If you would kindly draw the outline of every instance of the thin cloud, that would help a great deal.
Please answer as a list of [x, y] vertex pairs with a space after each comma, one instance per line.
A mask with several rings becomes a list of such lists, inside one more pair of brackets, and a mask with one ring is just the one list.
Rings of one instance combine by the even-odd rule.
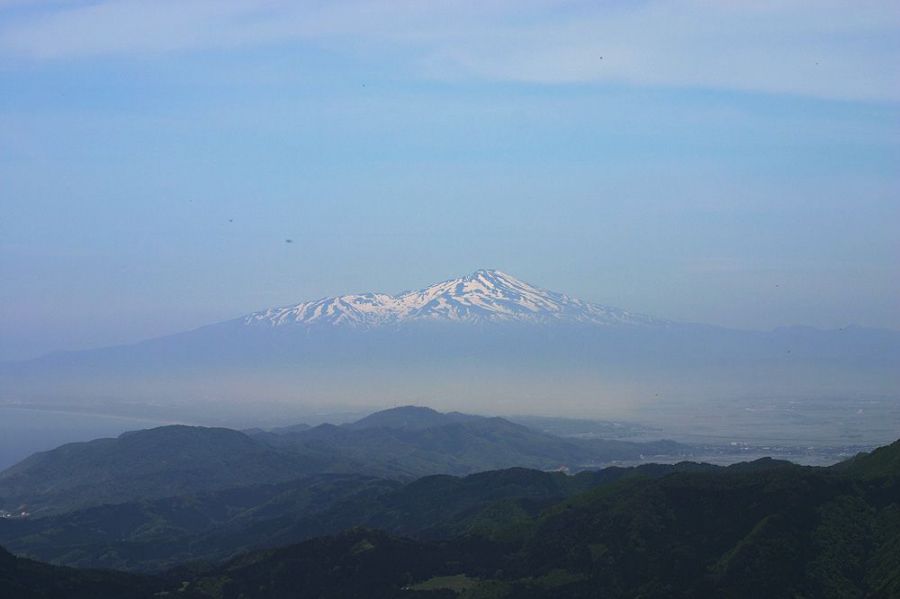
[[321, 44], [377, 56], [380, 52], [414, 75], [442, 79], [475, 79], [543, 84], [604, 83], [708, 88], [795, 94], [838, 99], [900, 101], [900, 3], [862, 1], [853, 3], [824, 0], [738, 2], [699, 0], [648, 0], [640, 2], [505, 1], [471, 2], [384, 0], [337, 2], [297, 2], [245, 0], [121, 0], [86, 4], [60, 3], [43, 10], [27, 3], [0, 4], [0, 13], [7, 24], [0, 29], [0, 57], [9, 62], [86, 59], [101, 56], [155, 55], [281, 43]]

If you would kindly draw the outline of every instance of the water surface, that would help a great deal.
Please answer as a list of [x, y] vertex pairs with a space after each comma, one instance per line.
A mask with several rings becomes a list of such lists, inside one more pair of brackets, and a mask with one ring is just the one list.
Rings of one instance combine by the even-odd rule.
[[91, 440], [96, 438], [116, 436], [126, 431], [150, 428], [169, 423], [160, 421], [107, 415], [8, 407], [0, 407], [0, 470], [7, 468], [35, 452], [49, 450], [65, 443]]

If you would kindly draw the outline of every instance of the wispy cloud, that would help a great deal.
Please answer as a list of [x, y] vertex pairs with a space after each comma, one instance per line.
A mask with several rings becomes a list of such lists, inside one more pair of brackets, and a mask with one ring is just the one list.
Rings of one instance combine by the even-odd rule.
[[371, 54], [384, 53], [418, 76], [457, 79], [473, 78], [546, 84], [601, 83], [712, 88], [795, 94], [829, 98], [900, 101], [900, 3], [879, 1], [795, 0], [743, 2], [722, 0], [638, 0], [626, 2], [526, 0], [453, 1], [371, 0], [289, 2], [278, 0], [110, 0], [88, 3], [68, 2], [45, 4], [0, 2], [0, 58], [5, 61], [80, 59], [109, 55], [150, 55], [295, 42], [323, 45]]

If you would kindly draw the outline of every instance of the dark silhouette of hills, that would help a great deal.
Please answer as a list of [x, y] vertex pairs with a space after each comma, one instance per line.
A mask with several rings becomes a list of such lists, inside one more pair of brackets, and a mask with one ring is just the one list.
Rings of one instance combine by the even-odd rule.
[[551, 436], [502, 419], [458, 414], [442, 414], [426, 408], [406, 407], [374, 414], [346, 426], [286, 427], [275, 432], [242, 432], [219, 428], [171, 426], [126, 433], [117, 438], [68, 444], [47, 452], [38, 453], [0, 473], [0, 508], [13, 510], [24, 504], [35, 515], [43, 515], [91, 506], [213, 491], [233, 487], [281, 482], [312, 474], [351, 473], [392, 478], [409, 479], [432, 474], [463, 474], [517, 466], [546, 469], [564, 466], [574, 469], [615, 460], [665, 453], [677, 454], [686, 448], [672, 442], [642, 443], [594, 440], [580, 441]]
[[[479, 474], [461, 479], [439, 475], [390, 489], [372, 503], [367, 525], [281, 547], [252, 551], [219, 563], [190, 563], [153, 576], [59, 568], [0, 554], [0, 595], [14, 597], [140, 597], [163, 591], [179, 596], [221, 599], [309, 597], [328, 598], [554, 598], [857, 597], [890, 598], [900, 596], [900, 446], [898, 442], [831, 468], [804, 467], [768, 459], [726, 467], [692, 464], [609, 469], [575, 477], [517, 469]], [[443, 519], [443, 526], [426, 528]]]
[[[305, 581], [304, 587], [323, 596], [355, 596], [358, 580], [345, 583], [334, 572], [373, 571], [369, 597], [401, 597], [403, 588], [441, 588], [448, 597], [466, 581], [461, 597], [762, 597], [897, 597], [900, 591], [900, 472], [896, 468], [900, 442], [853, 460], [849, 468], [813, 468], [766, 460], [724, 468], [673, 471], [662, 477], [632, 476], [577, 494], [540, 511], [538, 515], [511, 523], [518, 535], [457, 534], [450, 542], [419, 541], [415, 549], [403, 540], [364, 530], [231, 561], [204, 579], [208, 582], [229, 580], [236, 590], [214, 595], [223, 598], [259, 592], [264, 573], [279, 572], [278, 565], [291, 564], [286, 570], [298, 570], [300, 564], [330, 556], [318, 567], [323, 577]], [[261, 596], [288, 596], [278, 590], [291, 579], [276, 576]]]
[[90, 505], [178, 495], [244, 485], [283, 481], [331, 467], [332, 463], [322, 457], [310, 455], [293, 455], [278, 451], [239, 432], [227, 429], [180, 426], [167, 426], [153, 429], [126, 433], [118, 437], [65, 445], [50, 451], [35, 454], [0, 473], [0, 500], [5, 507], [23, 504], [34, 514], [60, 512]]
[[[139, 599], [154, 597], [155, 593], [165, 588], [166, 584], [148, 577], [105, 571], [92, 571], [54, 566], [16, 557], [0, 547], [0, 595], [6, 599], [97, 599], [119, 597]], [[192, 592], [188, 592], [187, 597], [197, 597]]]
[[355, 430], [378, 428], [385, 428], [407, 430], [420, 430], [439, 427], [450, 424], [477, 421], [481, 417], [464, 414], [458, 412], [442, 413], [427, 407], [415, 406], [403, 406], [380, 411], [372, 414], [352, 423], [344, 424], [344, 428]]
[[848, 461], [835, 465], [835, 469], [845, 469], [860, 477], [867, 478], [888, 478], [900, 475], [900, 440], [890, 445], [878, 448], [869, 453], [861, 454]]
[[439, 473], [462, 475], [474, 472], [516, 466], [544, 469], [568, 468], [577, 469], [623, 459], [637, 459], [644, 455], [678, 455], [686, 451], [686, 447], [670, 441], [643, 443], [596, 439], [586, 440], [556, 437], [501, 418], [489, 418], [456, 413], [443, 414], [427, 408], [408, 406], [375, 413], [354, 423], [338, 426], [326, 424], [306, 430], [277, 434], [257, 434], [253, 436], [281, 450], [339, 456], [346, 461], [367, 464], [368, 472], [398, 476], [415, 477]]
[[338, 528], [323, 526], [316, 520], [319, 514], [356, 497], [362, 503], [377, 502], [379, 497], [403, 487], [399, 482], [356, 475], [324, 474], [305, 477], [290, 482], [247, 486], [209, 492], [96, 506], [41, 518], [0, 520], [0, 543], [13, 551], [47, 561], [70, 566], [130, 570], [160, 570], [182, 562], [200, 559], [211, 560], [223, 559], [246, 550], [278, 544], [269, 540], [305, 520], [312, 533], [292, 537], [291, 543], [319, 534], [339, 532]]
[[519, 468], [475, 474], [462, 478], [443, 475], [429, 476], [407, 483], [354, 475], [317, 475], [274, 485], [260, 485], [186, 496], [99, 506], [43, 518], [0, 521], [0, 544], [29, 556], [70, 566], [138, 570], [160, 570], [184, 561], [225, 559], [245, 550], [288, 544], [361, 526], [422, 539], [449, 539], [456, 535], [474, 533], [489, 537], [515, 534], [514, 523], [534, 516], [547, 506], [583, 491], [630, 476], [657, 477], [676, 471], [714, 469], [708, 465], [685, 463], [674, 465], [647, 465], [636, 468], [611, 468], [596, 472], [583, 472], [575, 476]]

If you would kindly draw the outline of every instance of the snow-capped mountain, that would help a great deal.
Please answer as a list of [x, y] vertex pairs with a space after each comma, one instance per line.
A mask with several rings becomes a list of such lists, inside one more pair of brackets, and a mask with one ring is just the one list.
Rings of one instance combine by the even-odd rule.
[[466, 276], [438, 283], [421, 290], [392, 295], [377, 293], [342, 295], [257, 312], [245, 317], [245, 324], [280, 326], [287, 325], [338, 325], [359, 328], [371, 328], [420, 321], [441, 321], [470, 323], [491, 322], [516, 322], [539, 323], [566, 322], [599, 325], [661, 325], [665, 321], [611, 307], [590, 303], [559, 293], [536, 287], [500, 271], [483, 269]]
[[515, 411], [551, 405], [577, 413], [614, 402], [657, 401], [661, 394], [720, 400], [723, 396], [807, 396], [844, 394], [894, 397], [900, 385], [900, 332], [853, 327], [828, 332], [804, 327], [751, 332], [687, 323], [674, 323], [587, 302], [530, 285], [500, 271], [482, 270], [467, 276], [398, 295], [374, 294], [347, 295], [273, 309], [129, 345], [53, 354], [25, 362], [0, 364], [0, 402], [57, 402], [67, 410], [76, 405], [117, 414], [135, 404], [134, 415], [207, 421], [211, 412], [243, 414], [256, 419], [264, 408], [277, 418], [289, 406], [306, 404], [332, 410], [337, 406], [431, 403], [450, 409]]

